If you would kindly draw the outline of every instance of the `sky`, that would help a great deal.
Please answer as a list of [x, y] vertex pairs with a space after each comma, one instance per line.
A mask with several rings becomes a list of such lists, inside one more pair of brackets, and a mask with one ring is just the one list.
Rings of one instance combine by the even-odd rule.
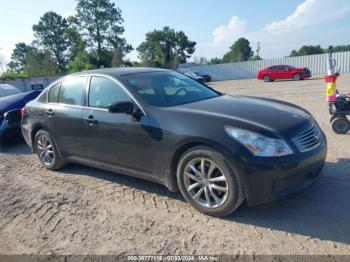
[[[350, 0], [249, 0], [243, 1], [237, 0], [111, 0], [121, 9], [124, 20], [125, 31], [124, 38], [135, 48], [143, 41], [147, 32], [167, 26], [184, 31], [189, 39], [197, 42], [196, 51], [191, 59], [205, 57], [209, 59], [213, 57], [221, 57], [239, 37], [245, 37], [250, 41], [252, 48], [256, 51], [257, 43], [260, 42], [260, 56], [265, 59], [288, 56], [293, 49], [297, 49], [304, 45], [319, 44], [324, 47], [331, 45], [350, 44]], [[64, 16], [68, 16], [75, 13], [76, 0], [68, 0], [50, 1], [44, 0], [0, 0], [0, 58], [8, 63], [15, 44], [19, 42], [30, 44], [33, 39], [32, 25], [37, 23], [41, 15], [50, 10], [54, 11]], [[133, 51], [127, 56], [132, 60], [137, 60], [137, 52]]]

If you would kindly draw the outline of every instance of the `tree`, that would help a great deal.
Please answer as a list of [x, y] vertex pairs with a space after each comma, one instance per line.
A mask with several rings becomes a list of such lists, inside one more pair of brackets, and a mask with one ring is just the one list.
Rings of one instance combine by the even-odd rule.
[[137, 50], [139, 53], [139, 57], [141, 60], [143, 65], [149, 66], [169, 68], [176, 68], [179, 63], [185, 63], [190, 56], [194, 53], [195, 49], [196, 42], [190, 41], [183, 31], [175, 32], [175, 30], [165, 26], [162, 30], [154, 30], [146, 34], [146, 40], [140, 44]]
[[[124, 33], [123, 20], [120, 9], [116, 7], [114, 3], [109, 0], [78, 0], [77, 9], [77, 23], [82, 32], [86, 42], [88, 43], [93, 50], [96, 50], [96, 67], [107, 66], [106, 62], [108, 59], [109, 65], [112, 58], [112, 54], [109, 49], [120, 48], [124, 54], [131, 51], [132, 47], [126, 44], [126, 40], [120, 36]], [[108, 52], [110, 55], [109, 59], [105, 58]]]
[[18, 73], [23, 73], [26, 66], [26, 62], [28, 53], [30, 52], [32, 48], [24, 43], [20, 42], [15, 45], [15, 49], [12, 52], [11, 56], [11, 60], [9, 64], [8, 65], [10, 69]]
[[222, 59], [215, 57], [211, 59], [210, 59], [208, 63], [209, 64], [218, 64], [222, 63]]
[[309, 45], [304, 45], [297, 51], [293, 50], [290, 55], [291, 56], [302, 56], [309, 55], [320, 54], [324, 53], [324, 49], [319, 45], [315, 46]]
[[78, 25], [77, 24], [77, 20], [75, 16], [71, 16], [67, 18], [68, 26], [66, 33], [67, 38], [70, 44], [69, 49], [69, 61], [74, 61], [76, 57], [78, 57], [80, 53], [81, 53], [85, 52], [87, 44], [84, 40], [82, 35], [79, 31]]
[[51, 11], [46, 13], [40, 18], [39, 23], [33, 26], [33, 30], [38, 43], [50, 52], [54, 58], [57, 68], [59, 72], [65, 72], [67, 63], [67, 51], [69, 46], [69, 42], [66, 34], [68, 27], [67, 20], [58, 14]]
[[29, 51], [27, 55], [26, 62], [25, 73], [29, 76], [48, 76], [55, 75], [56, 73], [56, 66], [55, 61], [53, 61], [51, 54], [51, 52], [47, 50], [41, 51], [37, 49], [33, 46], [30, 51]]
[[239, 38], [230, 48], [230, 51], [225, 54], [222, 59], [224, 63], [235, 62], [247, 61], [249, 58], [253, 56], [253, 52], [250, 43], [247, 39], [243, 38]]
[[112, 66], [115, 67], [119, 67], [123, 65], [123, 53], [121, 49], [122, 48], [118, 48], [114, 49], [112, 61]]
[[298, 52], [296, 50], [292, 50], [289, 56], [291, 57], [295, 57], [298, 56]]

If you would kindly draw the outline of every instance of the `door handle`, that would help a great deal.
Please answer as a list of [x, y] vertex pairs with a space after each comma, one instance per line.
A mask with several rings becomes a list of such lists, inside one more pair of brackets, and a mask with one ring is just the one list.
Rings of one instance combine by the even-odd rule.
[[46, 114], [50, 117], [54, 115], [55, 114], [52, 109], [48, 109], [47, 111], [46, 109]]
[[92, 124], [96, 124], [98, 121], [93, 117], [95, 116], [91, 115], [89, 116], [85, 119], [88, 123]]

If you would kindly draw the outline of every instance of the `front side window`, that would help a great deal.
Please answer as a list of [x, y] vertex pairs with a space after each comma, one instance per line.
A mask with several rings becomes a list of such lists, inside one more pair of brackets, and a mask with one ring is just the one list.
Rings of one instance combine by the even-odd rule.
[[149, 104], [160, 107], [166, 107], [190, 103], [215, 97], [219, 96], [220, 94], [206, 86], [201, 84], [189, 77], [175, 72], [154, 72], [152, 73], [145, 73], [126, 75], [124, 77], [130, 86], [138, 92]]
[[86, 77], [75, 77], [66, 80], [62, 82], [61, 87], [59, 93], [59, 97], [58, 102], [61, 103], [71, 105], [82, 105], [82, 97], [85, 85], [86, 79]]
[[114, 81], [108, 78], [104, 77], [96, 76], [92, 76], [90, 84], [89, 95], [89, 106], [92, 107], [106, 109], [114, 103], [124, 101], [131, 101], [130, 97], [122, 87]]
[[59, 93], [61, 85], [61, 83], [59, 83], [50, 88], [48, 95], [48, 102], [51, 103], [58, 103]]

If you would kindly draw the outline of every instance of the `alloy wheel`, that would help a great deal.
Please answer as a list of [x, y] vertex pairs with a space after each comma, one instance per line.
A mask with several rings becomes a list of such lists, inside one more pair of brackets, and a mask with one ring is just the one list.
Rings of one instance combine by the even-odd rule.
[[229, 190], [228, 189], [228, 182], [225, 174], [215, 162], [207, 158], [197, 158], [192, 160], [185, 166], [184, 173], [184, 184], [188, 193], [195, 202], [202, 206], [209, 208], [216, 208], [222, 206], [225, 202], [227, 198]]
[[49, 166], [53, 164], [55, 159], [55, 155], [52, 143], [48, 137], [46, 135], [42, 134], [43, 135], [38, 136], [37, 141], [37, 149], [38, 155], [40, 159], [44, 164]]

